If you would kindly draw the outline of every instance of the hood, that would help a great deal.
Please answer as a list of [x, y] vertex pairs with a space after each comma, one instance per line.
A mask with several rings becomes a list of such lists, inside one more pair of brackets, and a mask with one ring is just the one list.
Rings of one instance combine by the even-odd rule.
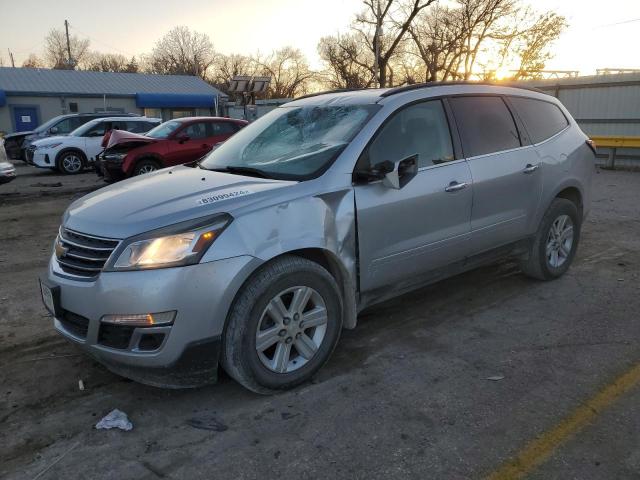
[[32, 131], [20, 131], [22, 132], [18, 132], [4, 135], [5, 140], [6, 139], [12, 139], [16, 138], [23, 137], [34, 134], [36, 132]]
[[91, 235], [121, 239], [180, 222], [225, 212], [232, 215], [235, 210], [250, 203], [258, 202], [273, 191], [297, 184], [297, 182], [254, 178], [182, 166], [177, 166], [128, 179], [103, 188], [83, 197], [71, 204], [65, 213], [63, 223], [67, 228]]
[[32, 142], [31, 141], [31, 145], [38, 146], [40, 146], [46, 144], [54, 143], [54, 142], [58, 141], [62, 142], [67, 140], [71, 137], [67, 136], [63, 136], [59, 135], [60, 136], [51, 136], [39, 139]]
[[157, 139], [134, 133], [121, 130], [113, 130], [105, 135], [106, 145], [102, 145], [107, 149], [117, 146], [124, 147], [132, 147], [139, 146], [143, 144], [154, 143], [160, 139]]

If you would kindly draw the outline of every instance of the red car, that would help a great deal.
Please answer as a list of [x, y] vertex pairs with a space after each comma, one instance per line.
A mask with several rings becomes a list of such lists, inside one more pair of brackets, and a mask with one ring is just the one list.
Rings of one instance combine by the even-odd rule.
[[104, 140], [105, 148], [97, 163], [97, 173], [109, 183], [132, 176], [147, 173], [162, 168], [194, 161], [206, 155], [216, 145], [224, 141], [249, 123], [245, 121], [218, 117], [188, 117], [165, 122], [143, 135], [114, 130]]

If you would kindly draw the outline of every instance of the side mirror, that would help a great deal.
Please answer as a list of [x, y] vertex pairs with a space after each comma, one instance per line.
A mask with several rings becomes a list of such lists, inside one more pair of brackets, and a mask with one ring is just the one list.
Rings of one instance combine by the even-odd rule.
[[179, 134], [181, 135], [177, 135], [175, 138], [180, 144], [184, 143], [189, 140], [190, 140], [190, 137], [188, 135], [184, 134]]
[[418, 155], [416, 154], [401, 160], [395, 162], [387, 161], [376, 164], [374, 168], [377, 174], [382, 177], [383, 185], [388, 188], [399, 189], [403, 188], [409, 181], [415, 177], [418, 171], [417, 163]]
[[58, 127], [54, 127], [56, 126], [49, 128], [49, 133], [53, 134], [57, 134], [59, 130]]

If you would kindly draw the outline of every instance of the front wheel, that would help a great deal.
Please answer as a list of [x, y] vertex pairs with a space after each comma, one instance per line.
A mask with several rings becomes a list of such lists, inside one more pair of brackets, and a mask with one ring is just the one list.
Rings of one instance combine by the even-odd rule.
[[150, 173], [157, 170], [161, 168], [158, 162], [154, 160], [147, 159], [141, 161], [136, 164], [134, 171], [134, 176]]
[[66, 175], [71, 175], [80, 173], [84, 167], [84, 160], [82, 154], [76, 151], [69, 151], [61, 154], [57, 162], [57, 170]]
[[576, 205], [568, 199], [556, 198], [549, 207], [542, 220], [525, 259], [521, 260], [521, 268], [526, 275], [541, 280], [551, 280], [559, 277], [567, 271], [573, 260], [579, 243], [581, 223]]
[[227, 373], [244, 386], [255, 392], [265, 394], [293, 387], [309, 379], [325, 364], [337, 343], [342, 326], [342, 302], [338, 285], [330, 273], [320, 265], [297, 256], [284, 256], [265, 265], [253, 275], [239, 293], [230, 312], [223, 342], [222, 363]]

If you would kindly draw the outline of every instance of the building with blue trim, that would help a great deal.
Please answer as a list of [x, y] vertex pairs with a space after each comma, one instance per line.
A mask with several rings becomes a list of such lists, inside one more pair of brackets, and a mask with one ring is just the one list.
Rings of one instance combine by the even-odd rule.
[[92, 113], [110, 111], [121, 113], [138, 113], [167, 120], [178, 117], [223, 114], [222, 108], [227, 104], [227, 96], [198, 77], [177, 75], [163, 75], [128, 73], [114, 73], [83, 71], [0, 67], [0, 132], [31, 131], [37, 126], [58, 115], [72, 113]]

